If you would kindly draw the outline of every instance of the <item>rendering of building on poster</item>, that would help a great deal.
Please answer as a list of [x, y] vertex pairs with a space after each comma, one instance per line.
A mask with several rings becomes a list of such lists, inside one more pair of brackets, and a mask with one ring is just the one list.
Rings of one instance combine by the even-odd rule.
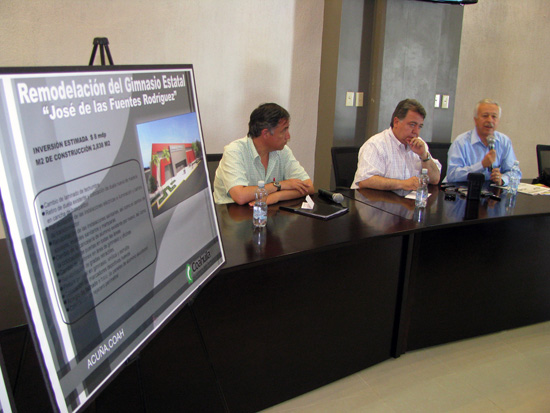
[[75, 412], [81, 409], [115, 373], [225, 262], [208, 175], [192, 65], [171, 66], [4, 69], [0, 71], [0, 187], [8, 237], [15, 257], [15, 270], [55, 407], [59, 411]]

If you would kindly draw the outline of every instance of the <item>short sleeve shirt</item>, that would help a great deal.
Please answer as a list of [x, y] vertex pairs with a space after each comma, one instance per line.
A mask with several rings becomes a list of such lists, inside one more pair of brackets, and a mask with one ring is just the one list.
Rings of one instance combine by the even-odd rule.
[[309, 176], [294, 156], [290, 148], [286, 145], [282, 150], [270, 152], [267, 171], [261, 162], [260, 157], [250, 137], [245, 137], [234, 141], [225, 146], [222, 158], [216, 171], [214, 183], [214, 199], [216, 203], [223, 204], [235, 202], [229, 194], [229, 190], [235, 186], [256, 186], [261, 179], [266, 183], [291, 179], [309, 180]]
[[[358, 166], [351, 189], [358, 189], [358, 183], [373, 176], [379, 176], [387, 178], [404, 180], [420, 174], [422, 167], [422, 162], [419, 156], [411, 150], [409, 146], [401, 143], [395, 136], [391, 128], [389, 128], [373, 136], [364, 143], [360, 149], [358, 159]], [[438, 160], [433, 159], [440, 171], [441, 165]]]

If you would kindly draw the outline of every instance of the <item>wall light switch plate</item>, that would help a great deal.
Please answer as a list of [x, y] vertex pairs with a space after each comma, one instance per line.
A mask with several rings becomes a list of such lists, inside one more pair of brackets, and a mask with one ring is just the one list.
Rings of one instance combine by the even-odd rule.
[[440, 106], [440, 102], [441, 96], [440, 94], [436, 94], [435, 97], [434, 107], [437, 108], [441, 107]]
[[356, 95], [356, 106], [358, 107], [362, 107], [363, 105], [363, 101], [364, 93], [362, 92], [357, 92]]
[[354, 106], [354, 97], [355, 93], [353, 92], [348, 91], [346, 94], [346, 106]]
[[448, 109], [449, 107], [449, 95], [443, 95], [442, 102], [442, 109]]

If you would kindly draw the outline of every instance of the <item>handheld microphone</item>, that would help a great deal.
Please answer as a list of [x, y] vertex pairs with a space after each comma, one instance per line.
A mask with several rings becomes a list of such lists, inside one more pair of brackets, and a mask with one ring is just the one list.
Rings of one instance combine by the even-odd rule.
[[318, 192], [321, 197], [325, 198], [337, 203], [341, 203], [345, 200], [343, 195], [339, 193], [335, 193], [327, 190], [321, 189], [319, 189]]
[[[495, 148], [495, 138], [493, 135], [489, 135], [487, 139], [488, 145], [488, 149], [490, 150], [494, 150]], [[493, 168], [492, 169], [492, 165], [488, 167], [489, 172], [491, 172]]]
[[494, 150], [495, 148], [495, 137], [493, 135], [489, 135], [487, 139], [488, 145], [489, 150]]

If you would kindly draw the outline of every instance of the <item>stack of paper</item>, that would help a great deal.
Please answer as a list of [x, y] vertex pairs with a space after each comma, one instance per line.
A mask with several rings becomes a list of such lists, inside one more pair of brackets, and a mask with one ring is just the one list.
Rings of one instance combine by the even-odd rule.
[[547, 187], [539, 184], [536, 185], [524, 183], [520, 183], [518, 188], [518, 192], [519, 192], [530, 195], [550, 195], [550, 188]]

